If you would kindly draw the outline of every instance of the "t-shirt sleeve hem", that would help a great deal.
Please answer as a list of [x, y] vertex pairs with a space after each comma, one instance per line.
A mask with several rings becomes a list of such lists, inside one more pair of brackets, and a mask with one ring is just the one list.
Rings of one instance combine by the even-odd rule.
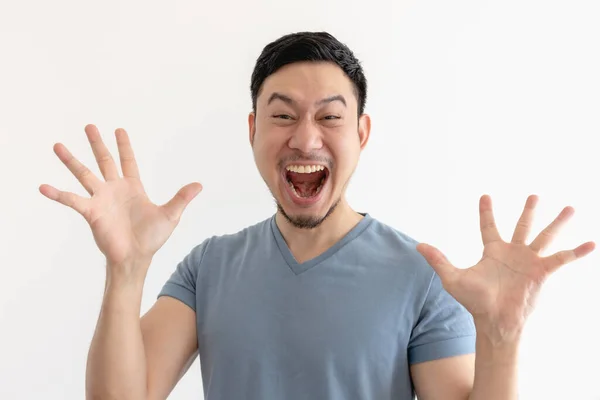
[[408, 351], [408, 360], [409, 364], [413, 364], [460, 355], [471, 354], [475, 352], [475, 335], [468, 335], [442, 341], [429, 343], [410, 348]]
[[195, 294], [187, 288], [176, 284], [171, 282], [167, 282], [163, 287], [157, 297], [166, 296], [172, 297], [182, 302], [190, 307], [195, 313], [196, 309], [196, 301]]

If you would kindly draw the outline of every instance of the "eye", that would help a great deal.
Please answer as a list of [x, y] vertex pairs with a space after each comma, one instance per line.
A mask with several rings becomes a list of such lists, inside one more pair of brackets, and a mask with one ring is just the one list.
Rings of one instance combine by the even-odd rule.
[[323, 118], [326, 120], [333, 120], [340, 119], [340, 117], [335, 115], [328, 115]]
[[284, 114], [281, 114], [277, 115], [273, 115], [273, 118], [277, 119], [292, 120], [293, 118], [289, 115]]

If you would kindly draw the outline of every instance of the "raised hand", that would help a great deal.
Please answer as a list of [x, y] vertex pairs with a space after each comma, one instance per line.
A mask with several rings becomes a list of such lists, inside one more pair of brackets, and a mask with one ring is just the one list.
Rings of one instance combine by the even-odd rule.
[[148, 265], [153, 256], [171, 235], [187, 205], [203, 189], [199, 183], [192, 183], [185, 186], [166, 204], [158, 206], [150, 201], [143, 187], [134, 155], [127, 133], [122, 129], [117, 129], [115, 133], [123, 176], [120, 176], [113, 158], [103, 142], [97, 128], [92, 125], [87, 125], [85, 131], [104, 180], [100, 179], [70, 153], [65, 146], [59, 143], [54, 146], [55, 153], [79, 181], [90, 195], [90, 199], [76, 194], [59, 190], [47, 184], [41, 185], [39, 189], [44, 196], [72, 208], [84, 217], [89, 224], [98, 247], [105, 256], [109, 265], [122, 269], [117, 272], [145, 275], [145, 271], [129, 270], [139, 263]]
[[417, 244], [417, 249], [440, 276], [445, 289], [473, 315], [479, 333], [486, 333], [493, 341], [504, 341], [517, 338], [521, 332], [527, 317], [533, 309], [536, 298], [545, 279], [560, 267], [590, 253], [595, 247], [594, 242], [587, 242], [573, 249], [561, 251], [543, 258], [540, 254], [551, 242], [553, 238], [574, 212], [573, 207], [565, 207], [555, 220], [544, 229], [530, 244], [525, 244], [531, 227], [533, 212], [539, 198], [534, 195], [528, 197], [525, 207], [515, 229], [511, 242], [506, 242], [502, 240], [495, 224], [490, 197], [485, 195], [480, 198], [480, 228], [484, 246], [482, 259], [474, 266], [467, 269], [456, 269], [438, 249], [423, 243]]

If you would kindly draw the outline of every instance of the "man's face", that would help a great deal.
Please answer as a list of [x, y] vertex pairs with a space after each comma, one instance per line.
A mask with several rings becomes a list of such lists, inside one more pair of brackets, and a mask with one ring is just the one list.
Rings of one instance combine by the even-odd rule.
[[355, 169], [361, 151], [368, 139], [370, 127], [369, 117], [365, 115], [358, 118], [357, 103], [352, 82], [337, 65], [330, 63], [301, 62], [287, 65], [266, 79], [257, 100], [256, 113], [249, 116], [250, 139], [257, 167], [277, 203], [279, 211], [296, 227], [313, 228], [319, 225], [334, 209], [343, 197], [349, 180]]

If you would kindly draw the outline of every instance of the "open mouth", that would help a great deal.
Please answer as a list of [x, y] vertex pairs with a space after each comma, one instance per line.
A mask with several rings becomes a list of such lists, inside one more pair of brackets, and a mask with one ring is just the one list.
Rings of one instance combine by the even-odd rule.
[[298, 197], [304, 199], [310, 199], [315, 197], [318, 195], [325, 184], [329, 175], [329, 171], [324, 165], [290, 165], [285, 168], [285, 177], [292, 193]]

